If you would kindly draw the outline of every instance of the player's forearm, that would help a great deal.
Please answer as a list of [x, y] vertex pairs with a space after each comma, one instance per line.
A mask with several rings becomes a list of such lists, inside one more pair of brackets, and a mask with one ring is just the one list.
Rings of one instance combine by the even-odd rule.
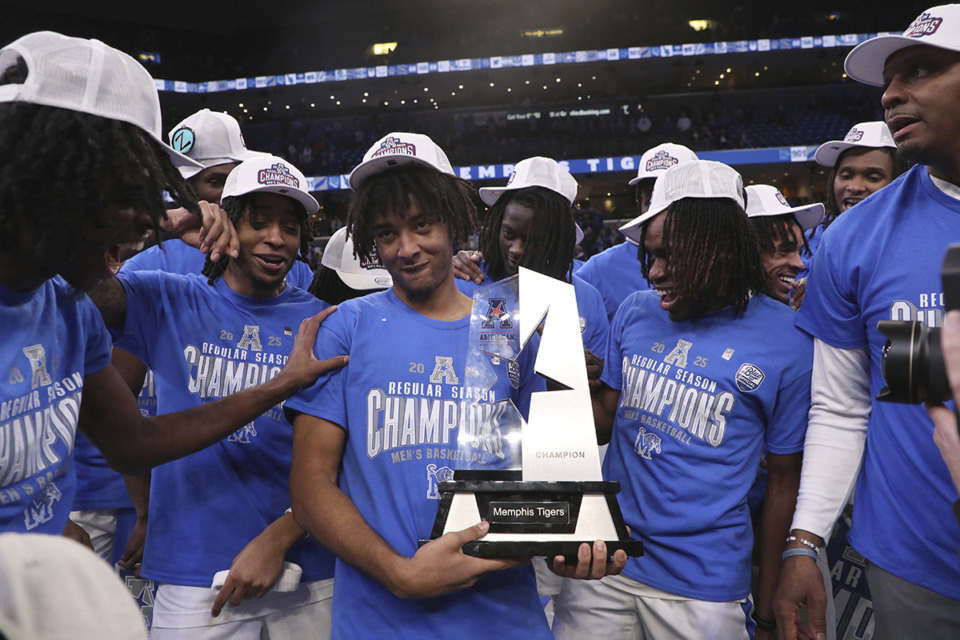
[[601, 445], [609, 443], [611, 438], [614, 419], [619, 399], [619, 391], [613, 389], [601, 382], [600, 388], [591, 398], [598, 443]]
[[291, 512], [285, 513], [268, 525], [258, 537], [263, 537], [270, 541], [272, 545], [281, 555], [285, 555], [288, 550], [299, 540], [305, 537], [307, 533], [305, 529], [298, 523]]
[[871, 409], [869, 359], [866, 349], [837, 349], [817, 340], [815, 344], [815, 352], [811, 392], [812, 403], [805, 443], [800, 489], [791, 529], [801, 529], [826, 539], [855, 485], [862, 459], [866, 438], [866, 431]]
[[127, 491], [137, 515], [138, 519], [146, 519], [148, 515], [149, 503], [149, 497], [151, 481], [151, 475], [149, 471], [147, 473], [134, 475], [124, 474], [123, 477]]
[[778, 583], [782, 560], [781, 555], [786, 546], [786, 539], [795, 507], [800, 477], [800, 454], [784, 456], [770, 456], [767, 492], [762, 513], [759, 543], [759, 568], [758, 585], [755, 604], [757, 617], [767, 620], [774, 620], [773, 598]]
[[353, 503], [334, 482], [327, 479], [308, 479], [294, 472], [291, 477], [291, 500], [293, 513], [301, 526], [336, 556], [378, 581], [398, 596], [402, 591], [402, 568], [407, 558], [400, 554], [369, 526]]
[[130, 435], [119, 448], [115, 447], [108, 460], [115, 469], [125, 473], [137, 473], [202, 449], [219, 441], [255, 419], [296, 392], [299, 386], [282, 372], [268, 382], [247, 389], [222, 399], [183, 411], [152, 417], [142, 417], [130, 430]]

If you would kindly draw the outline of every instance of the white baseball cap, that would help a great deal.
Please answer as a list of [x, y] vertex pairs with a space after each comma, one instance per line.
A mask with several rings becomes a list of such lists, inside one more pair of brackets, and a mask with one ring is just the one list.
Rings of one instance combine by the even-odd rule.
[[672, 166], [660, 175], [654, 185], [650, 207], [645, 213], [620, 227], [620, 232], [627, 237], [640, 242], [642, 224], [651, 219], [677, 201], [687, 198], [701, 198], [705, 199], [724, 198], [731, 199], [743, 209], [744, 203], [744, 194], [741, 176], [736, 170], [722, 163], [705, 160], [695, 160]]
[[506, 186], [502, 187], [484, 187], [479, 189], [479, 194], [483, 202], [489, 206], [493, 206], [502, 194], [507, 191], [523, 189], [529, 187], [542, 187], [550, 190], [564, 197], [571, 205], [575, 202], [579, 184], [566, 168], [551, 158], [541, 157], [532, 157], [520, 161], [515, 166]]
[[262, 192], [280, 194], [300, 202], [308, 213], [316, 213], [319, 209], [319, 204], [307, 189], [307, 181], [303, 173], [292, 164], [278, 157], [267, 154], [258, 154], [257, 157], [241, 162], [227, 177], [221, 198], [233, 197]]
[[840, 154], [850, 148], [856, 147], [865, 148], [879, 148], [888, 147], [896, 150], [896, 145], [886, 123], [882, 121], [873, 121], [855, 124], [848, 132], [842, 141], [829, 141], [819, 146], [814, 155], [814, 160], [819, 164], [826, 167], [834, 167]]
[[452, 166], [443, 150], [427, 136], [422, 134], [399, 132], [392, 132], [380, 139], [365, 153], [362, 162], [349, 174], [349, 182], [351, 189], [356, 190], [363, 181], [370, 176], [394, 167], [409, 164], [418, 164], [432, 168], [442, 173], [455, 175]]
[[23, 59], [29, 72], [23, 84], [8, 84], [0, 86], [0, 102], [21, 102], [61, 108], [128, 123], [138, 127], [157, 141], [176, 166], [198, 166], [195, 161], [173, 150], [162, 140], [160, 103], [154, 81], [146, 69], [130, 56], [99, 41], [65, 36], [51, 31], [42, 31], [26, 35], [0, 49], [0, 75], [14, 65], [18, 57]]
[[197, 161], [202, 167], [186, 167], [179, 169], [184, 178], [191, 178], [203, 169], [224, 164], [242, 162], [262, 154], [247, 149], [237, 120], [228, 114], [220, 112], [215, 112], [205, 108], [185, 119], [169, 131], [170, 146], [175, 150]]
[[354, 244], [351, 237], [347, 235], [347, 227], [341, 227], [330, 238], [324, 250], [321, 260], [322, 265], [336, 271], [341, 280], [349, 287], [355, 290], [363, 290], [384, 289], [392, 286], [392, 279], [388, 271], [384, 268], [378, 254], [357, 259], [354, 254]]
[[[565, 167], [552, 159], [538, 156], [525, 159], [516, 164], [506, 186], [502, 187], [484, 187], [479, 189], [479, 194], [483, 202], [489, 206], [493, 206], [504, 192], [531, 187], [542, 187], [552, 191], [564, 197], [572, 206], [575, 202], [578, 189], [578, 184], [576, 180]], [[578, 244], [584, 239], [584, 234], [581, 228], [575, 224], [576, 239], [574, 244]]]
[[648, 150], [642, 155], [639, 163], [637, 176], [628, 182], [629, 185], [634, 185], [645, 179], [655, 179], [669, 168], [678, 164], [698, 159], [695, 153], [685, 146], [672, 143], [663, 143]]
[[912, 22], [902, 35], [883, 35], [868, 40], [855, 47], [847, 56], [844, 63], [844, 69], [851, 78], [860, 82], [876, 86], [884, 86], [883, 69], [889, 57], [895, 52], [905, 48], [917, 45], [927, 45], [932, 47], [954, 51], [960, 51], [960, 4], [950, 4], [933, 7], [925, 11]]
[[750, 185], [745, 188], [746, 198], [746, 213], [748, 217], [761, 217], [794, 214], [803, 231], [816, 227], [823, 218], [825, 209], [823, 203], [816, 203], [792, 208], [779, 190], [771, 185]]
[[[2, 590], [0, 601], [0, 628], [5, 638], [96, 638], [100, 640], [147, 640], [148, 635], [139, 606], [131, 596], [130, 587], [93, 551], [61, 535], [9, 532], [0, 534], [0, 583]], [[51, 598], [50, 585], [56, 583], [57, 599]]]

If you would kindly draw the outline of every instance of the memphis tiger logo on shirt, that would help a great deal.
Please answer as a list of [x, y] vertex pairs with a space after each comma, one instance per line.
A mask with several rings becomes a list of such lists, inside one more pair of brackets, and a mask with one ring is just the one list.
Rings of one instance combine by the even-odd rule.
[[655, 434], [646, 430], [642, 425], [638, 430], [638, 434], [636, 438], [634, 447], [637, 454], [646, 459], [652, 460], [651, 452], [661, 453], [661, 438]]
[[452, 481], [454, 478], [454, 470], [448, 466], [439, 467], [433, 463], [429, 463], [426, 467], [428, 489], [427, 487], [427, 499], [439, 500], [441, 496], [439, 489], [439, 483], [445, 481]]

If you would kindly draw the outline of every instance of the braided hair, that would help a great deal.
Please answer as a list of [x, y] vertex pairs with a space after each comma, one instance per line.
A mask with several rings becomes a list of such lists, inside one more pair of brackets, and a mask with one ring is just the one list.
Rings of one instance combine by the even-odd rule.
[[[760, 248], [762, 254], [775, 252], [780, 245], [789, 245], [795, 242], [793, 231], [794, 227], [800, 227], [799, 223], [793, 213], [785, 213], [780, 215], [768, 216], [757, 216], [749, 218], [750, 222], [757, 237]], [[805, 234], [800, 233], [804, 256], [811, 254]]]
[[[227, 197], [223, 199], [220, 206], [227, 214], [234, 227], [238, 229], [243, 218], [248, 217], [252, 209], [257, 192], [236, 196]], [[307, 213], [302, 203], [290, 198], [295, 210], [297, 219], [300, 229], [300, 248], [297, 259], [308, 263], [310, 241], [313, 239]], [[213, 285], [217, 278], [221, 277], [226, 270], [230, 260], [230, 256], [223, 254], [218, 262], [213, 262], [208, 255], [201, 274], [208, 277], [208, 284]]]
[[[167, 213], [162, 193], [166, 190], [179, 205], [199, 214], [196, 198], [157, 141], [133, 124], [66, 109], [28, 103], [0, 103], [0, 222], [0, 250], [12, 253], [34, 264], [69, 265], [90, 250], [79, 239], [92, 229], [110, 229], [116, 225], [115, 214], [118, 207], [132, 207], [148, 213], [155, 233]], [[22, 57], [0, 75], [0, 85], [23, 83], [29, 73]], [[68, 271], [61, 274], [69, 281], [77, 275]], [[24, 238], [31, 239], [28, 247], [21, 244]]]
[[353, 239], [355, 257], [376, 255], [376, 244], [374, 236], [374, 218], [378, 212], [395, 212], [403, 219], [414, 203], [422, 210], [437, 216], [439, 220], [447, 226], [453, 243], [457, 245], [465, 243], [476, 226], [476, 207], [474, 203], [475, 191], [470, 183], [458, 177], [419, 165], [408, 164], [371, 175], [361, 183], [350, 202], [347, 215], [347, 232]]
[[[668, 277], [672, 280], [677, 297], [691, 302], [691, 316], [696, 317], [713, 309], [732, 305], [738, 315], [745, 311], [751, 296], [768, 293], [757, 237], [743, 209], [735, 202], [729, 199], [684, 198], [672, 204], [664, 213], [663, 244], [668, 250]], [[645, 240], [650, 224], [649, 220], [642, 228], [638, 255], [644, 277], [648, 280], [654, 257], [646, 248]]]
[[505, 192], [489, 210], [487, 222], [480, 234], [479, 247], [487, 264], [488, 273], [492, 279], [499, 280], [506, 276], [505, 262], [500, 243], [501, 231], [506, 208], [511, 202], [534, 212], [521, 260], [522, 266], [557, 279], [569, 281], [572, 271], [574, 249], [576, 241], [575, 223], [571, 206], [566, 198], [552, 190], [541, 187], [527, 187], [522, 189]]

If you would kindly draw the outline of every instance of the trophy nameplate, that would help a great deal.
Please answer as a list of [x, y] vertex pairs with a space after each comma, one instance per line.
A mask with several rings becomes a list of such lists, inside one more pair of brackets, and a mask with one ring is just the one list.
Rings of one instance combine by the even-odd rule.
[[[465, 554], [484, 557], [556, 556], [576, 557], [580, 544], [604, 540], [609, 554], [622, 548], [631, 556], [643, 555], [642, 543], [630, 539], [616, 498], [619, 482], [603, 482], [574, 288], [569, 284], [521, 267], [519, 275], [479, 289], [475, 292], [464, 386], [473, 403], [459, 430], [460, 463], [452, 481], [439, 482], [440, 505], [431, 538], [466, 528], [484, 519], [491, 525], [486, 536], [463, 546]], [[535, 367], [536, 373], [546, 378], [553, 390], [531, 393], [528, 421], [524, 421], [511, 399], [491, 401], [488, 393], [495, 382], [506, 376], [516, 388], [519, 378], [518, 355], [542, 322], [543, 326]]]

